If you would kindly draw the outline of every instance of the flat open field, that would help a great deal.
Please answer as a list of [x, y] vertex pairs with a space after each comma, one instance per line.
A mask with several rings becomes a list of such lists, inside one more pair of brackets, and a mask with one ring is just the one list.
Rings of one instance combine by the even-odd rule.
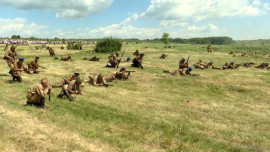
[[[229, 51], [259, 52], [266, 51], [270, 53], [269, 47], [249, 46], [236, 45], [220, 46], [212, 46], [213, 50], [211, 54], [206, 53], [206, 45], [177, 44], [175, 49], [164, 49], [161, 43], [147, 43], [137, 45], [130, 44], [123, 46], [122, 50], [126, 50], [125, 58], [128, 56], [133, 57], [132, 53], [137, 49], [145, 53], [144, 64], [145, 69], [136, 69], [126, 62], [120, 64], [130, 70], [136, 70], [127, 81], [120, 81], [112, 83], [114, 87], [94, 87], [84, 82], [83, 96], [77, 96], [73, 102], [56, 98], [61, 89], [52, 89], [52, 102], [47, 102], [50, 110], [44, 110], [33, 107], [25, 106], [26, 100], [26, 94], [30, 86], [40, 81], [41, 77], [47, 77], [52, 85], [64, 78], [71, 76], [75, 72], [80, 72], [86, 81], [89, 75], [97, 75], [101, 73], [107, 76], [118, 69], [105, 69], [108, 54], [93, 54], [94, 45], [84, 46], [82, 51], [76, 51], [60, 50], [61, 45], [52, 45], [58, 57], [71, 55], [75, 62], [64, 62], [49, 56], [48, 50], [31, 50], [29, 46], [18, 46], [17, 50], [20, 56], [25, 57], [25, 65], [37, 55], [40, 56], [40, 65], [47, 67], [39, 75], [29, 75], [23, 72], [23, 83], [9, 83], [11, 77], [8, 73], [9, 69], [5, 61], [0, 60], [0, 80], [1, 84], [0, 101], [0, 151], [13, 151], [17, 152], [24, 151], [116, 151], [224, 151], [270, 151], [270, 70], [241, 67], [235, 70], [216, 70], [212, 69], [194, 70], [193, 74], [201, 74], [197, 77], [189, 76], [175, 77], [161, 72], [165, 69], [172, 71], [177, 69], [179, 60], [183, 57], [187, 58], [190, 54], [190, 66], [200, 59], [204, 61], [213, 61], [216, 67], [220, 67], [226, 62], [233, 61], [237, 63], [253, 62], [258, 63], [270, 63], [270, 57], [259, 55], [244, 57], [228, 55]], [[83, 57], [102, 57], [99, 62], [83, 61]], [[164, 60], [158, 58], [163, 52], [170, 56]], [[0, 56], [4, 56], [4, 45], [0, 45]]]

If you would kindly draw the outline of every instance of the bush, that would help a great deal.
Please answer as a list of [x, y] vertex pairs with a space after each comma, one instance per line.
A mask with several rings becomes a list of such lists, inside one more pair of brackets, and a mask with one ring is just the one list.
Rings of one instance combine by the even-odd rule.
[[96, 45], [95, 52], [104, 53], [110, 53], [120, 51], [122, 47], [122, 44], [120, 40], [119, 39], [111, 38], [113, 37], [109, 37], [105, 38], [99, 41]]
[[82, 50], [82, 43], [78, 42], [78, 43], [73, 42], [69, 42], [67, 48], [69, 50]]

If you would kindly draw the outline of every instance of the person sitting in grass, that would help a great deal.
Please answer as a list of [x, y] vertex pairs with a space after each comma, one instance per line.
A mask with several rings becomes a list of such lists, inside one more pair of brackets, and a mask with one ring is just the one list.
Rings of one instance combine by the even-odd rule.
[[56, 88], [64, 86], [66, 84], [68, 84], [72, 81], [78, 79], [76, 78], [80, 76], [80, 73], [76, 72], [69, 78], [65, 78], [59, 82], [54, 85], [51, 86], [54, 88]]
[[61, 93], [57, 96], [60, 98], [62, 98], [65, 94], [69, 99], [71, 101], [73, 101], [73, 98], [77, 95], [82, 95], [81, 86], [84, 80], [82, 77], [77, 77], [76, 80], [73, 80], [68, 84], [63, 85]]
[[142, 66], [142, 62], [144, 55], [144, 53], [140, 53], [142, 54], [136, 56], [133, 60], [132, 68], [133, 67], [137, 67], [142, 69], [145, 67]]
[[49, 84], [49, 83], [48, 79], [44, 78], [42, 78], [40, 83], [36, 84], [30, 88], [26, 96], [27, 100], [27, 105], [32, 105], [37, 106], [42, 108], [46, 108], [45, 103], [45, 96], [49, 93], [52, 88]]

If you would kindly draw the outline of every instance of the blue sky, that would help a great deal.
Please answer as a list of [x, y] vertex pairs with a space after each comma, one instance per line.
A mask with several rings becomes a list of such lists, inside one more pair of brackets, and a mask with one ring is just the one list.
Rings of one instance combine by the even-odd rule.
[[32, 36], [46, 38], [52, 38], [56, 37], [63, 38], [100, 38], [108, 36], [112, 36], [122, 38], [138, 38], [142, 39], [151, 38], [160, 38], [163, 32], [168, 32], [172, 38], [187, 38], [196, 37], [219, 36], [229, 36], [236, 40], [253, 39], [270, 39], [270, 0], [174, 0], [81, 0], [70, 0], [72, 1], [60, 0], [51, 1], [45, 0], [0, 0], [0, 37], [9, 37], [14, 34], [26, 37]]

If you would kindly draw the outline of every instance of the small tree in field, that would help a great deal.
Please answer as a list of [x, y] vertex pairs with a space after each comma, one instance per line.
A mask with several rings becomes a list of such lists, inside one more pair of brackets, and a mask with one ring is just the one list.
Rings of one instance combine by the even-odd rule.
[[165, 45], [166, 48], [169, 43], [170, 45], [169, 34], [170, 33], [163, 33], [162, 38], [163, 41]]
[[108, 38], [104, 38], [97, 43], [96, 45], [95, 52], [104, 53], [110, 53], [120, 51], [122, 47], [122, 44], [120, 40], [118, 39], [117, 39], [110, 37], [106, 37]]

